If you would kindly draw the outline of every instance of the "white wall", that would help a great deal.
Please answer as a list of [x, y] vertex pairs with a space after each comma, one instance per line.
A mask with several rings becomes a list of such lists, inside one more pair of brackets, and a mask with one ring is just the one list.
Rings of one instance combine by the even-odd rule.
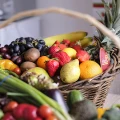
[[[92, 28], [88, 23], [82, 20], [77, 19], [66, 16], [55, 14], [48, 14], [41, 18], [41, 30], [42, 28], [41, 33], [42, 31], [41, 35], [43, 35], [40, 37], [47, 37], [52, 35], [56, 35], [57, 34], [70, 32], [80, 30], [86, 31], [90, 34], [92, 34], [93, 33]], [[91, 14], [92, 16], [92, 0], [37, 0], [37, 8], [45, 8], [54, 6], [57, 7], [61, 7], [66, 8], [72, 10], [79, 11], [85, 13]]]

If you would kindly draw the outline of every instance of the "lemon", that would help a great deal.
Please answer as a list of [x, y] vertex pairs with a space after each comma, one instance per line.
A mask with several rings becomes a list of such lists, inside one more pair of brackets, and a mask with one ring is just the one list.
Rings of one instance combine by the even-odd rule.
[[67, 53], [70, 58], [71, 56], [71, 60], [72, 59], [76, 58], [76, 50], [75, 50], [72, 48], [66, 48], [62, 50], [64, 51], [62, 52], [66, 52]]

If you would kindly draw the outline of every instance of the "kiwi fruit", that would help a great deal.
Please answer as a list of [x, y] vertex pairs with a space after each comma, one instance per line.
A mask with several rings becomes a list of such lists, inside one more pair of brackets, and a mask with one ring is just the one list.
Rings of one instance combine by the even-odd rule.
[[24, 59], [27, 61], [34, 62], [40, 57], [40, 53], [38, 49], [34, 48], [32, 48], [28, 50], [24, 53]]
[[20, 66], [21, 71], [23, 72], [32, 68], [36, 67], [36, 64], [32, 62], [26, 61], [27, 62], [23, 62]]

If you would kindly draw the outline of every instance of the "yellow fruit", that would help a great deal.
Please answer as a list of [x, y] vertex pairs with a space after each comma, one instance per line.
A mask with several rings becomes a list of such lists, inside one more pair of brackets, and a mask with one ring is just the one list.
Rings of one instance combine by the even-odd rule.
[[107, 109], [105, 108], [99, 108], [97, 109], [98, 115], [98, 119], [101, 119], [103, 115]]
[[56, 40], [60, 42], [62, 42], [64, 38], [65, 39], [72, 41], [82, 40], [86, 35], [87, 37], [87, 32], [81, 31], [76, 31], [78, 32], [73, 32], [64, 34], [60, 34], [55, 36], [47, 37], [49, 38], [44, 38], [44, 40], [46, 44], [46, 45], [51, 46], [55, 43]]
[[75, 82], [79, 79], [80, 75], [79, 61], [80, 60], [76, 59], [74, 60], [73, 60], [63, 66], [60, 71], [60, 76], [61, 80], [65, 83], [71, 83]]
[[80, 65], [80, 69], [81, 73], [80, 78], [81, 80], [88, 79], [92, 78], [102, 73], [102, 69], [99, 64], [94, 61], [88, 60], [86, 61], [81, 63]]
[[64, 51], [62, 52], [66, 52], [67, 53], [70, 58], [71, 56], [71, 60], [72, 59], [76, 58], [76, 50], [75, 50], [72, 48], [66, 48], [62, 50]]

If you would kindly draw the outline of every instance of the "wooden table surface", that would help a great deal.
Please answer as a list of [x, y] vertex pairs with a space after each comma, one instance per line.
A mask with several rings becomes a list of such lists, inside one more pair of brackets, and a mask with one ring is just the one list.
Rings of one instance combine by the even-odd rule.
[[113, 104], [120, 104], [120, 95], [114, 94], [108, 94], [108, 95], [105, 102], [104, 107], [107, 108], [111, 107]]

